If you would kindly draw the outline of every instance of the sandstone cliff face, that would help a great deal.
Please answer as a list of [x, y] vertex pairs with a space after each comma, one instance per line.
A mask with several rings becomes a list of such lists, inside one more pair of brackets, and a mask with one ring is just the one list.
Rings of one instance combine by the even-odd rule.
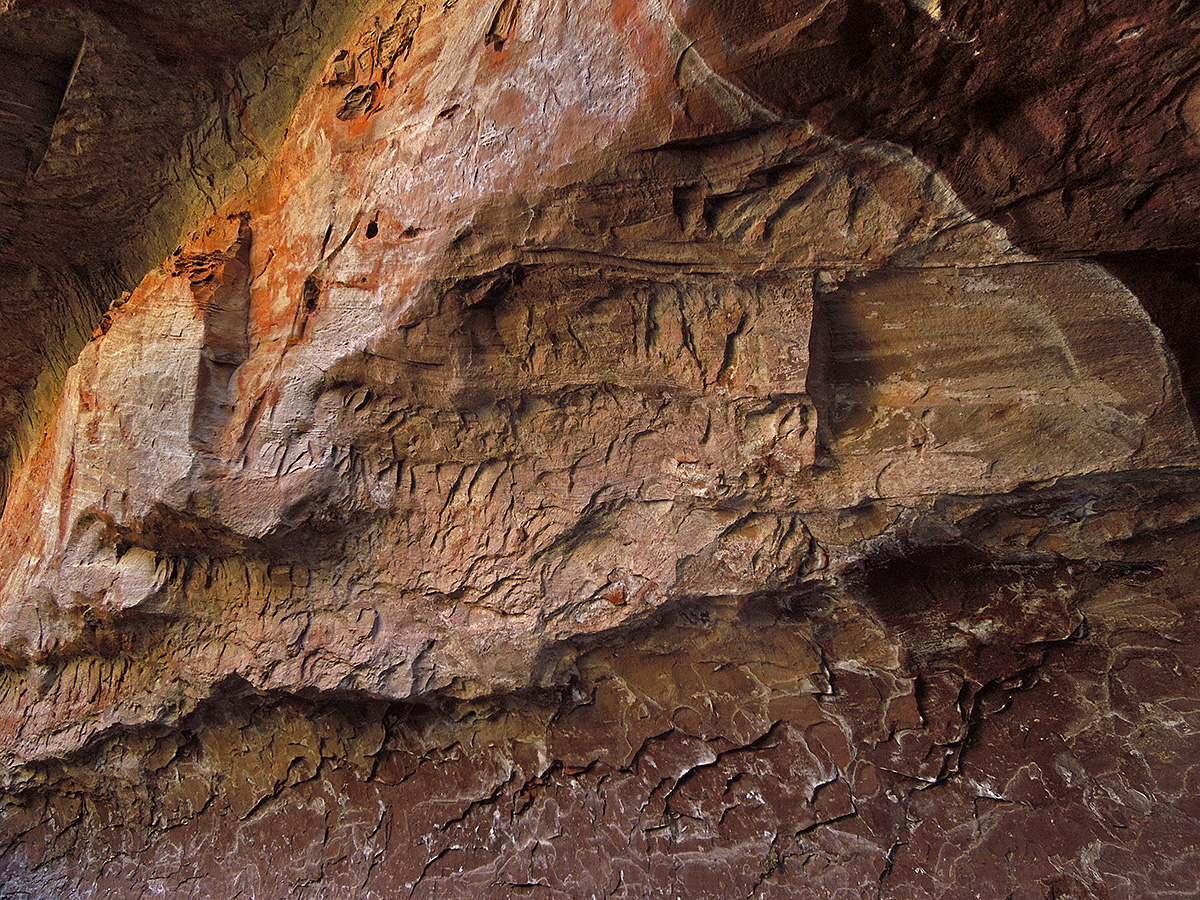
[[[82, 248], [7, 251], [14, 270], [53, 273], [71, 327], [32, 324], [10, 370], [10, 468], [0, 544], [0, 896], [559, 897], [1187, 897], [1200, 879], [1195, 578], [1200, 448], [1188, 409], [1187, 294], [1148, 274], [1157, 253], [1194, 253], [1193, 9], [1114, 3], [1067, 11], [1026, 4], [633, 2], [395, 0], [360, 10], [208, 8], [189, 21], [209, 35], [243, 27], [247, 41], [192, 48], [216, 98], [261, 74], [237, 120], [287, 123], [251, 146], [236, 128], [200, 143], [178, 122], [124, 196], [133, 203], [167, 171], [216, 172], [208, 188], [141, 222], [144, 244], [96, 219], [77, 231], [113, 292], [78, 274]], [[172, 26], [142, 6], [124, 9], [123, 32], [166, 55]], [[12, 209], [62, 215], [36, 175], [14, 169]], [[0, 23], [31, 30], [45, 6], [0, 6]], [[81, 150], [72, 165], [105, 189], [105, 159]], [[223, 121], [182, 74], [195, 92], [195, 123]], [[39, 131], [8, 133], [36, 150]]]

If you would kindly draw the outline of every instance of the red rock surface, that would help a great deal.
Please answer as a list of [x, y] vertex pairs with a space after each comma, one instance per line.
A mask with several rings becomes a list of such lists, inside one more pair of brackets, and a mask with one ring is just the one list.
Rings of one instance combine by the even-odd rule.
[[[1193, 251], [1188, 203], [1190, 10], [1058, 9], [857, 2], [395, 1], [366, 9], [316, 63], [274, 148], [257, 146], [237, 180], [212, 189], [207, 217], [103, 316], [72, 313], [95, 328], [36, 427], [10, 429], [14, 461], [0, 530], [0, 896], [497, 897], [1189, 897], [1200, 877], [1194, 553], [1199, 449], [1175, 355], [1190, 306], [1147, 287], [1146, 254]], [[197, 44], [196, 67], [267, 70], [283, 51], [266, 40], [216, 57]], [[138, 6], [124, 28], [163, 53], [172, 27]], [[230, 172], [238, 141], [213, 139], [200, 162]], [[87, 233], [95, 252], [122, 259], [124, 234]], [[27, 261], [72, 272], [74, 249]], [[1, 24], [47, 7], [0, 7]], [[1118, 215], [1114, 196], [1146, 190]]]

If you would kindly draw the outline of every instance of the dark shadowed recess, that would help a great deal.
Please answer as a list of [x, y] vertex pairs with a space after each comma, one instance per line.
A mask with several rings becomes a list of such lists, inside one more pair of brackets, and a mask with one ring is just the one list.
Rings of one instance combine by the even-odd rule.
[[1184, 272], [1200, 259], [1200, 7], [1198, 0], [815, 0], [702, 0], [691, 5], [683, 27], [713, 68], [745, 86], [782, 115], [809, 120], [822, 130], [844, 140], [887, 140], [906, 146], [945, 177], [971, 210], [1004, 226], [1013, 242], [1037, 256], [1098, 258], [1143, 301], [1179, 359], [1194, 417], [1200, 400], [1195, 373], [1200, 369], [1200, 343], [1193, 339], [1197, 305], [1193, 276]]

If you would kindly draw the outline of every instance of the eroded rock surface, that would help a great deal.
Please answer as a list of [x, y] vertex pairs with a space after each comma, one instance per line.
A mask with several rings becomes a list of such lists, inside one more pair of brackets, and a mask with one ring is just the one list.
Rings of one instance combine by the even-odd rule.
[[[828, 58], [831, 78], [886, 27], [914, 41], [914, 66], [933, 40], [949, 40], [954, 73], [968, 15], [928, 4], [767, 4], [401, 0], [367, 10], [314, 71], [261, 178], [256, 168], [130, 293], [109, 305], [67, 375], [43, 430], [21, 437], [0, 527], [0, 753], [4, 790], [0, 896], [402, 896], [1185, 897], [1197, 881], [1195, 588], [1192, 576], [1200, 449], [1159, 303], [1139, 302], [1137, 278], [1010, 226], [964, 174], [890, 119], [861, 130], [829, 104], [863, 104], [862, 83], [842, 73], [821, 104], [801, 93], [811, 63]], [[1161, 246], [1153, 229], [1124, 240], [1103, 217], [1092, 253]], [[917, 88], [865, 72], [880, 97]], [[934, 119], [947, 88], [925, 84]], [[133, 29], [154, 44], [152, 16]]]
[[1196, 552], [1194, 474], [1068, 480], [992, 500], [953, 497], [905, 510], [881, 504], [831, 518], [830, 544], [879, 530], [841, 586], [767, 592], [745, 599], [692, 598], [578, 653], [559, 687], [483, 701], [420, 705], [259, 695], [237, 678], [177, 726], [111, 736], [69, 762], [38, 767], [9, 806], [11, 895], [110, 896], [167, 884], [181, 896], [514, 896], [535, 890], [550, 896], [947, 897], [1024, 892], [1031, 896], [1189, 896], [1200, 873], [1200, 858], [1186, 847], [1196, 824], [1197, 641], [1190, 555]]

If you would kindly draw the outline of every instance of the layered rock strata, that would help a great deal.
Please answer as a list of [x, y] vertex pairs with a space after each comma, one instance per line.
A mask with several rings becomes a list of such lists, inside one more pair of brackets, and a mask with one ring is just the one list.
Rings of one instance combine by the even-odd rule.
[[[4, 788], [0, 896], [509, 896], [1090, 897], [1183, 896], [1197, 883], [1194, 608], [1197, 439], [1171, 347], [1114, 265], [1063, 256], [997, 216], [962, 173], [885, 119], [859, 134], [802, 94], [806, 61], [786, 91], [778, 67], [837, 52], [865, 13], [851, 3], [742, 13], [721, 3], [402, 2], [372, 7], [327, 56], [299, 100], [264, 176], [235, 191], [102, 319], [65, 378], [46, 427], [20, 451], [0, 524], [0, 759]], [[960, 45], [965, 12], [881, 4], [897, 39], [921, 27]], [[1162, 245], [1149, 232], [1095, 251]]]

